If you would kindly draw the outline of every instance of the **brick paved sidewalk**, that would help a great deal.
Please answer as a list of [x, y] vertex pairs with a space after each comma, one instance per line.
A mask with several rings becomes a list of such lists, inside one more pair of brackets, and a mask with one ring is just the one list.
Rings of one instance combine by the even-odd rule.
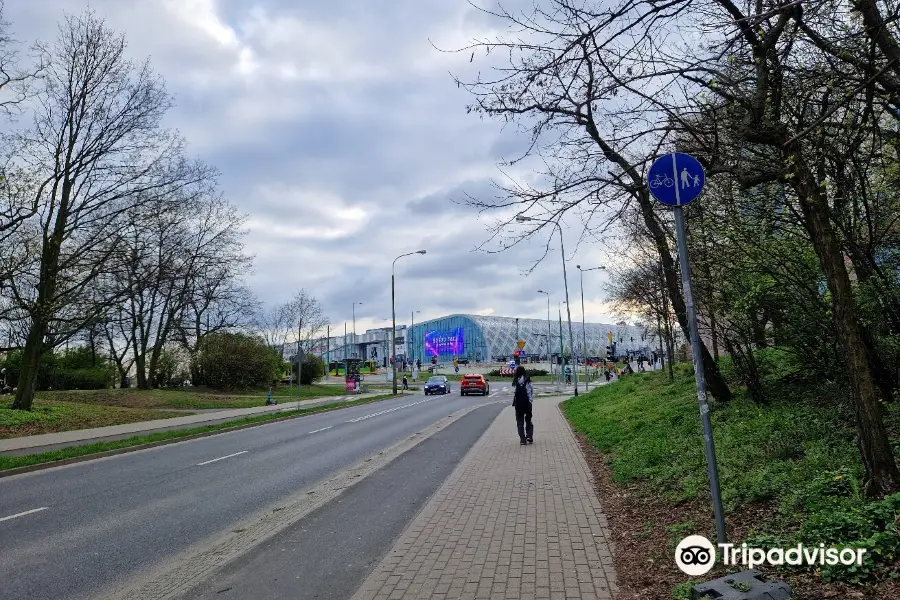
[[561, 397], [536, 399], [534, 408], [535, 444], [520, 447], [512, 407], [505, 408], [358, 591], [352, 600], [437, 599], [611, 599], [616, 591], [609, 530], [592, 484], [592, 477], [571, 432], [558, 407]]

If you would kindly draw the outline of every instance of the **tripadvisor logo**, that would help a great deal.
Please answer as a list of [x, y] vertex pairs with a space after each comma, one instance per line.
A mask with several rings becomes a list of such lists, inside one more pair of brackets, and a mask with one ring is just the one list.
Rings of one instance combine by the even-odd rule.
[[[834, 566], [840, 564], [847, 566], [854, 565], [861, 566], [866, 549], [825, 547], [824, 542], [817, 547], [800, 544], [791, 548], [772, 548], [768, 550], [750, 547], [745, 543], [738, 546], [731, 544], [719, 544], [723, 565], [729, 566], [738, 565], [751, 569], [761, 565], [779, 566], [786, 565]], [[716, 548], [706, 537], [695, 535], [684, 538], [677, 546], [675, 552], [675, 561], [680, 570], [690, 576], [701, 576], [710, 571], [716, 563]]]

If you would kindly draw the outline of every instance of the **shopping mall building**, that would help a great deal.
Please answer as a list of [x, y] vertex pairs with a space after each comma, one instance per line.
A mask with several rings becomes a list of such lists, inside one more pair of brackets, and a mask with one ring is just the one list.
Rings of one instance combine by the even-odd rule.
[[[532, 360], [547, 360], [548, 350], [551, 357], [559, 355], [561, 342], [565, 354], [571, 354], [572, 347], [567, 320], [550, 320], [538, 319], [457, 314], [410, 325], [398, 325], [395, 353], [399, 359], [408, 358], [426, 363], [435, 358], [439, 362], [448, 362], [456, 358], [476, 362], [492, 362], [508, 360], [517, 348], [517, 340], [526, 342], [521, 353]], [[617, 356], [632, 352], [649, 352], [658, 345], [653, 334], [645, 326], [638, 323], [630, 325], [624, 324], [583, 323], [572, 321], [572, 332], [575, 338], [574, 348], [579, 356], [605, 357], [611, 339], [615, 344], [615, 352]], [[318, 341], [312, 351], [332, 360], [341, 360], [345, 357], [356, 357], [384, 364], [390, 343], [390, 327], [368, 330], [362, 334], [334, 337]]]

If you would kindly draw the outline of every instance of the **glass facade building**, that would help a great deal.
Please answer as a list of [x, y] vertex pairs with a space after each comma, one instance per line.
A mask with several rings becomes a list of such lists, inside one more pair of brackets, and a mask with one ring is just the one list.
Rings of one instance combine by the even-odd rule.
[[[408, 333], [407, 348], [409, 357], [428, 363], [435, 356], [441, 363], [457, 358], [465, 358], [476, 363], [509, 359], [517, 348], [516, 340], [526, 341], [523, 352], [529, 356], [547, 357], [548, 343], [550, 355], [558, 355], [560, 351], [560, 325], [558, 320], [551, 320], [548, 339], [548, 321], [539, 319], [457, 314], [415, 324]], [[572, 326], [575, 342], [574, 348], [579, 356], [605, 356], [610, 335], [615, 343], [617, 355], [627, 351], [648, 352], [658, 344], [643, 325], [588, 323], [582, 329], [582, 323], [573, 321]], [[567, 321], [563, 319], [561, 332], [564, 352], [570, 355], [572, 348]]]

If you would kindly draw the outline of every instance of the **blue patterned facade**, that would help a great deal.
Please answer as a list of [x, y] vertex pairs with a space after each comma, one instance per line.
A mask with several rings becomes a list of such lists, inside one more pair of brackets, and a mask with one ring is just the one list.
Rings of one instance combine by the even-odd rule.
[[[548, 324], [545, 319], [538, 319], [456, 314], [414, 324], [406, 341], [409, 353], [413, 359], [420, 359], [424, 363], [430, 362], [432, 354], [426, 349], [425, 336], [432, 331], [451, 332], [461, 327], [463, 335], [463, 350], [457, 357], [476, 362], [494, 361], [511, 357], [516, 348], [516, 340], [520, 339], [526, 342], [524, 352], [531, 356], [547, 356]], [[596, 323], [586, 323], [583, 329], [581, 322], [572, 322], [572, 328], [575, 338], [575, 350], [579, 356], [605, 356], [610, 332], [615, 343], [617, 353], [622, 354], [626, 351], [647, 351], [656, 344], [654, 337], [643, 325], [619, 325]], [[558, 320], [551, 320], [549, 329], [550, 355], [558, 355], [560, 350], [560, 325]], [[562, 336], [564, 351], [568, 355], [572, 349], [567, 322], [564, 318], [562, 325]], [[455, 358], [448, 353], [438, 355], [438, 361], [446, 362]]]

